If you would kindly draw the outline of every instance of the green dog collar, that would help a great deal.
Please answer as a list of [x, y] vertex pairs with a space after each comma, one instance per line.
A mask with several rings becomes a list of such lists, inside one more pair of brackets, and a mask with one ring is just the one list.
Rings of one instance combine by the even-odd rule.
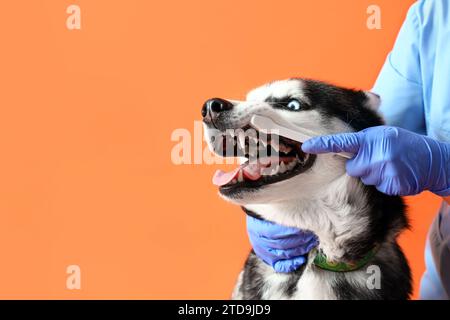
[[345, 272], [357, 270], [364, 266], [374, 257], [378, 250], [378, 246], [373, 247], [363, 258], [357, 261], [351, 262], [345, 263], [347, 262], [337, 262], [329, 261], [324, 253], [320, 249], [318, 252], [313, 262], [316, 266], [322, 269], [335, 272]]

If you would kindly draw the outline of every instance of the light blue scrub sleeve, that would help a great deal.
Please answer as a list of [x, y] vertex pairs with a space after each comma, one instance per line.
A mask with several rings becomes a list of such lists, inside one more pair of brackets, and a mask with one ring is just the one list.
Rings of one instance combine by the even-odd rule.
[[380, 95], [381, 99], [380, 111], [388, 125], [398, 126], [417, 133], [425, 134], [425, 127], [422, 86], [420, 68], [419, 44], [420, 38], [420, 31], [418, 19], [416, 13], [416, 5], [413, 5], [408, 12], [407, 17], [398, 35], [392, 52], [389, 54], [376, 82], [372, 91]]
[[[423, 34], [418, 15], [418, 10], [424, 4], [420, 1], [412, 5], [399, 33], [392, 51], [388, 56], [384, 65], [374, 86], [373, 91], [381, 96], [381, 101], [380, 111], [388, 125], [397, 126], [421, 134], [427, 134], [425, 118], [424, 93], [421, 69], [421, 58], [420, 47]], [[426, 271], [422, 277], [420, 295], [421, 299], [449, 299], [437, 269], [428, 240], [425, 252]], [[435, 16], [428, 12], [427, 17], [431, 19]], [[430, 236], [434, 235], [430, 231]]]

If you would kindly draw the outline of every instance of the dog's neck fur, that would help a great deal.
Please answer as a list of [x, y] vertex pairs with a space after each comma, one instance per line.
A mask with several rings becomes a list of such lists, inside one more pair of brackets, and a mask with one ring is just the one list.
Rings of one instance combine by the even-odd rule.
[[346, 175], [342, 175], [318, 193], [317, 198], [302, 198], [264, 204], [245, 205], [245, 208], [270, 221], [314, 232], [320, 239], [319, 249], [332, 261], [343, 261], [360, 258], [373, 244], [367, 242], [365, 234], [370, 230], [370, 216], [369, 211], [373, 209], [367, 198], [366, 189], [359, 180], [350, 177]]

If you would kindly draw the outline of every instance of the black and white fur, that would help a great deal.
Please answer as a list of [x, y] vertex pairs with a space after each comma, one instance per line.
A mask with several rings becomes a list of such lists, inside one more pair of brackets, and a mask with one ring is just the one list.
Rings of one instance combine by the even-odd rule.
[[[309, 254], [307, 263], [298, 270], [289, 274], [278, 273], [251, 252], [239, 277], [232, 295], [232, 299], [408, 299], [411, 292], [411, 278], [409, 266], [403, 253], [397, 242], [397, 237], [402, 230], [408, 227], [404, 203], [400, 197], [384, 195], [371, 186], [365, 186], [360, 181], [347, 175], [345, 169], [345, 159], [334, 154], [321, 154], [316, 156], [314, 163], [309, 169], [286, 180], [253, 188], [241, 188], [232, 192], [219, 191], [223, 198], [242, 207], [246, 213], [280, 224], [313, 231], [319, 237], [320, 245]], [[205, 139], [210, 140], [212, 129], [242, 128], [248, 124], [252, 115], [257, 113], [323, 134], [356, 131], [383, 124], [383, 120], [376, 111], [380, 103], [379, 97], [369, 92], [347, 89], [317, 81], [296, 78], [287, 80], [271, 82], [251, 91], [244, 102], [233, 101], [233, 108], [225, 112], [215, 121], [214, 126], [205, 121]], [[374, 258], [365, 266], [359, 270], [347, 272], [333, 272], [318, 268], [312, 262], [318, 250], [322, 250], [331, 261], [355, 261], [361, 259], [376, 243], [380, 246]], [[285, 101], [294, 97], [303, 103], [299, 111], [288, 110], [277, 105], [276, 101]], [[377, 266], [381, 276], [379, 288], [368, 288], [368, 278], [374, 274], [368, 270], [370, 266]]]

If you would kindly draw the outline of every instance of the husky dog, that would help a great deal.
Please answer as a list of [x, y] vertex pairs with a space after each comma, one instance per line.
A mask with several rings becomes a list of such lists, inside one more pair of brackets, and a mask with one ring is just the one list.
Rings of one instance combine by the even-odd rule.
[[[205, 136], [211, 150], [220, 155], [247, 158], [240, 166], [231, 172], [217, 172], [213, 182], [219, 186], [219, 194], [226, 200], [241, 206], [247, 214], [283, 225], [313, 231], [318, 237], [320, 242], [317, 248], [309, 253], [307, 262], [299, 270], [289, 273], [279, 273], [257, 257], [252, 250], [249, 255], [232, 294], [232, 299], [408, 299], [411, 292], [411, 276], [407, 261], [397, 242], [398, 234], [408, 226], [404, 202], [400, 197], [382, 194], [373, 187], [363, 185], [360, 180], [347, 175], [345, 169], [346, 159], [336, 154], [307, 154], [301, 151], [301, 143], [275, 134], [255, 130], [249, 121], [254, 114], [266, 116], [277, 122], [307, 129], [320, 135], [356, 131], [384, 123], [377, 111], [381, 99], [373, 93], [343, 88], [310, 79], [293, 78], [269, 83], [249, 92], [245, 101], [235, 101], [216, 98], [208, 100], [202, 108]], [[253, 129], [254, 135], [241, 134]]]

